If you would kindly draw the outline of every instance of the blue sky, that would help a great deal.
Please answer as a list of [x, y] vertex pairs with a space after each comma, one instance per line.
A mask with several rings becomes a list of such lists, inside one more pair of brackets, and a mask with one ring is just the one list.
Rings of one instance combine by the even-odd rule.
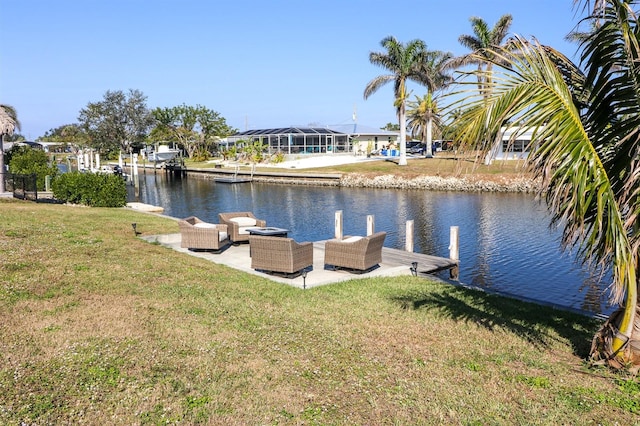
[[[473, 34], [468, 18], [479, 15], [491, 26], [506, 12], [514, 16], [510, 32], [528, 37], [533, 36], [572, 57], [577, 49], [562, 39], [578, 22], [572, 0], [462, 0], [446, 2], [431, 0], [296, 0], [209, 0], [154, 1], [132, 0], [0, 0], [0, 12], [3, 18], [0, 30], [0, 103], [15, 106], [22, 126], [22, 134], [31, 140], [58, 126], [77, 122], [78, 112], [90, 102], [100, 101], [107, 90], [138, 89], [146, 95], [148, 108], [200, 104], [220, 113], [230, 125], [241, 130], [307, 124], [329, 125], [350, 123], [355, 108], [358, 124], [375, 127], [396, 121], [391, 84], [364, 101], [363, 91], [368, 81], [386, 71], [369, 63], [368, 56], [371, 51], [381, 51], [380, 41], [389, 34], [404, 42], [417, 38], [425, 41], [429, 49], [448, 51], [457, 56], [468, 52], [456, 41], [461, 34]], [[424, 89], [415, 85], [413, 95], [424, 95]]]

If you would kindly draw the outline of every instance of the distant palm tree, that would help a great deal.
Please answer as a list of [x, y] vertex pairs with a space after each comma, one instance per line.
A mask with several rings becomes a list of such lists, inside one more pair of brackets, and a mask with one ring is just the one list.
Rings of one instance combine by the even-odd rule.
[[476, 17], [471, 17], [470, 20], [474, 35], [461, 35], [458, 40], [460, 44], [469, 49], [470, 53], [452, 59], [448, 64], [448, 68], [459, 68], [470, 65], [477, 65], [479, 71], [486, 71], [481, 73], [477, 73], [478, 85], [478, 90], [488, 96], [487, 92], [491, 89], [492, 76], [491, 70], [496, 58], [493, 52], [493, 48], [502, 46], [511, 26], [512, 18], [511, 14], [504, 14], [496, 23], [493, 28], [489, 28], [489, 26], [482, 18]]
[[416, 102], [412, 102], [412, 109], [409, 126], [409, 128], [415, 128], [418, 124], [422, 131], [422, 140], [426, 143], [425, 152], [425, 157], [432, 158], [432, 126], [435, 125], [438, 129], [441, 127], [439, 111], [437, 105], [437, 93], [443, 90], [453, 82], [453, 78], [448, 72], [446, 67], [448, 63], [452, 58], [452, 54], [447, 52], [425, 50], [424, 59], [419, 66], [420, 72], [420, 82], [427, 87], [428, 91], [422, 98], [416, 96]]
[[421, 97], [415, 95], [415, 100], [408, 103], [409, 108], [407, 113], [408, 121], [408, 128], [411, 129], [413, 136], [420, 135], [420, 139], [425, 143], [425, 157], [432, 157], [432, 136], [434, 128], [438, 131], [443, 127], [440, 112], [436, 101], [430, 92]]
[[4, 149], [3, 145], [5, 135], [12, 135], [16, 129], [20, 130], [20, 124], [17, 118], [16, 110], [12, 106], [0, 104], [0, 193], [5, 192], [5, 172]]
[[406, 152], [406, 100], [408, 96], [407, 89], [407, 79], [420, 83], [425, 80], [420, 66], [424, 62], [426, 46], [424, 42], [417, 39], [404, 44], [390, 36], [383, 39], [380, 43], [387, 52], [371, 52], [369, 58], [371, 63], [387, 69], [391, 73], [376, 77], [368, 83], [364, 91], [365, 100], [388, 82], [394, 82], [394, 94], [395, 98], [394, 105], [397, 111], [400, 129], [400, 152], [399, 165], [407, 165]]
[[633, 9], [634, 0], [607, 0], [597, 18], [603, 20], [582, 45], [583, 72], [560, 53], [550, 48], [518, 38], [513, 41], [513, 50], [494, 48], [492, 61], [498, 73], [489, 93], [476, 93], [460, 101], [466, 110], [458, 119], [457, 136], [459, 140], [476, 145], [498, 131], [507, 120], [518, 119], [522, 127], [533, 130], [532, 150], [529, 156], [529, 164], [542, 183], [541, 194], [546, 200], [554, 223], [563, 226], [563, 242], [565, 246], [577, 246], [579, 255], [585, 263], [595, 263], [611, 267], [613, 275], [613, 291], [610, 300], [620, 306], [595, 335], [591, 351], [592, 360], [619, 368], [623, 367], [640, 368], [640, 283], [638, 275], [640, 260], [640, 95], [636, 85], [640, 78], [640, 33], [640, 20]]

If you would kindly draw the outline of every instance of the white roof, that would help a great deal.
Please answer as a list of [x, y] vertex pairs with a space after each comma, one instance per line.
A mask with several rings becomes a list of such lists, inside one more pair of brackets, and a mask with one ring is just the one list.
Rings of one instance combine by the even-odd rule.
[[327, 128], [336, 131], [349, 134], [362, 135], [392, 136], [398, 136], [399, 132], [388, 131], [368, 126], [364, 126], [360, 124], [356, 123], [349, 123], [351, 124], [328, 125]]

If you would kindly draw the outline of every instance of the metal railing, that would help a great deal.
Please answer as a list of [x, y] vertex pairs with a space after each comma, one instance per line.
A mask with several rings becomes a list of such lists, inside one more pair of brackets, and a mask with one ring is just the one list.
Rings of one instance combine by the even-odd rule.
[[5, 173], [5, 190], [13, 193], [14, 198], [24, 199], [32, 201], [37, 201], [38, 197], [37, 190], [37, 174], [19, 174]]

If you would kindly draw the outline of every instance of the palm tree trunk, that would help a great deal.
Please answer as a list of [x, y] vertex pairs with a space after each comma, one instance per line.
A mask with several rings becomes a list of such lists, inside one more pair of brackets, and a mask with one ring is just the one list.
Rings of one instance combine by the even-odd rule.
[[591, 351], [591, 359], [597, 363], [605, 363], [616, 368], [622, 368], [624, 363], [631, 365], [640, 366], [640, 301], [638, 297], [638, 288], [640, 284], [634, 275], [632, 283], [628, 288], [624, 307], [619, 309], [611, 315], [594, 336]]
[[399, 145], [400, 151], [400, 156], [398, 164], [399, 166], [407, 165], [406, 150], [406, 125], [405, 102], [402, 98], [399, 109], [399, 115], [400, 137]]
[[[638, 269], [638, 261], [636, 260], [636, 268], [630, 271], [629, 284], [627, 288], [627, 292], [624, 306], [621, 318], [619, 324], [615, 324], [620, 334], [615, 335], [612, 342], [612, 349], [613, 353], [624, 352], [623, 359], [634, 359], [633, 348], [633, 344], [640, 344], [640, 336], [633, 335], [640, 333], [640, 328], [635, 324], [639, 320], [637, 312], [639, 308], [638, 305], [638, 280], [635, 274]], [[637, 347], [635, 357], [640, 358], [640, 347]]]
[[[629, 336], [630, 339], [633, 338], [635, 318], [638, 305], [638, 299], [637, 294], [638, 286], [637, 281], [635, 285], [629, 285], [627, 292], [624, 309], [624, 312], [619, 327], [621, 333], [625, 336]], [[621, 349], [625, 342], [617, 336], [613, 342], [613, 350], [617, 351]]]
[[425, 127], [426, 129], [426, 136], [425, 157], [428, 158], [432, 158], [433, 156], [432, 143], [432, 118], [429, 116], [426, 121]]
[[0, 134], [0, 194], [4, 193], [5, 191], [5, 166], [4, 149], [3, 145], [4, 141], [4, 133]]

